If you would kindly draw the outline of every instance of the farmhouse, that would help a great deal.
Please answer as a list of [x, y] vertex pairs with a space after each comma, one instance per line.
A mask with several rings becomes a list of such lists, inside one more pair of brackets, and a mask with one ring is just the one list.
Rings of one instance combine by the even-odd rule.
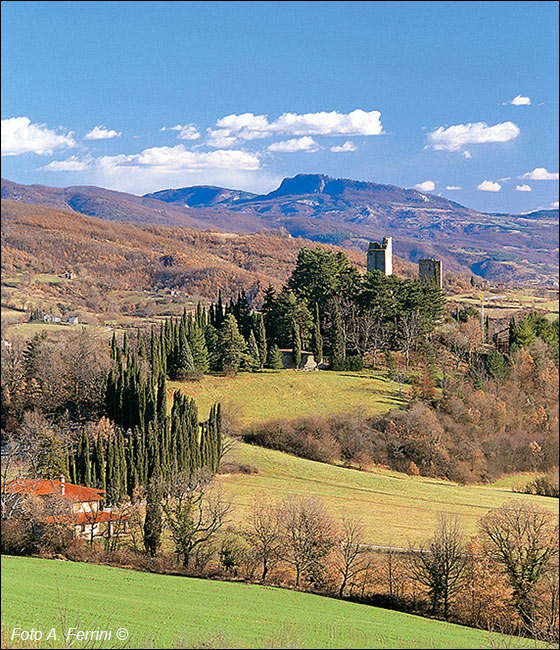
[[[15, 480], [7, 483], [4, 488], [4, 492], [10, 495], [35, 496], [45, 499], [57, 497], [68, 502], [69, 509], [71, 521], [71, 525], [75, 536], [92, 538], [106, 536], [111, 537], [117, 534], [126, 534], [128, 530], [128, 523], [127, 518], [117, 511], [112, 509], [101, 509], [100, 505], [104, 498], [103, 490], [66, 483], [64, 476], [60, 476], [59, 480], [35, 479], [27, 479]], [[54, 523], [54, 517], [49, 515], [45, 519], [46, 523]]]

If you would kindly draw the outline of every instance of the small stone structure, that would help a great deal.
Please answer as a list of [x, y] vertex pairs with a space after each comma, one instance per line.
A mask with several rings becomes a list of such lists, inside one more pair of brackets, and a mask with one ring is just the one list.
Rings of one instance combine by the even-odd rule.
[[442, 262], [440, 260], [432, 258], [418, 260], [419, 270], [419, 278], [421, 282], [429, 282], [433, 283], [441, 289], [443, 288]]
[[383, 238], [381, 245], [377, 242], [370, 242], [367, 254], [367, 271], [371, 272], [375, 270], [380, 270], [387, 276], [392, 275], [392, 237]]
[[318, 365], [315, 360], [312, 352], [304, 351], [301, 352], [301, 361], [298, 367], [296, 365], [293, 358], [293, 354], [292, 350], [282, 349], [281, 352], [283, 368], [285, 369], [310, 370], [318, 370]]

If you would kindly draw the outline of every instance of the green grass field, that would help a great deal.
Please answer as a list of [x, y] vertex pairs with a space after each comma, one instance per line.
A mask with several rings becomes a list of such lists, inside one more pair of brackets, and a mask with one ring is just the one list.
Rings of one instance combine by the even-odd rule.
[[277, 451], [239, 443], [226, 459], [256, 466], [259, 474], [236, 474], [219, 476], [218, 481], [236, 505], [236, 518], [244, 518], [255, 495], [266, 495], [276, 499], [283, 498], [290, 494], [313, 496], [323, 499], [332, 515], [339, 519], [345, 516], [361, 520], [364, 525], [367, 542], [374, 545], [405, 546], [433, 535], [439, 512], [456, 514], [467, 534], [476, 534], [478, 520], [490, 510], [515, 499], [537, 504], [558, 514], [558, 501], [551, 498], [512, 493], [509, 484], [496, 486], [466, 486], [420, 476], [413, 477], [388, 470], [361, 471], [325, 464], [296, 457]]
[[[42, 630], [45, 636], [55, 627], [58, 643], [45, 642], [39, 647], [154, 648], [192, 647], [218, 648], [465, 648], [530, 647], [532, 642], [523, 639], [501, 638], [482, 631], [383, 609], [292, 591], [262, 586], [150, 574], [96, 565], [4, 556], [2, 560], [2, 612], [4, 639], [9, 641], [14, 628]], [[92, 644], [64, 645], [63, 635], [71, 626], [83, 630], [112, 630], [112, 640]], [[129, 638], [124, 644], [116, 641], [117, 629], [128, 630]]]
[[178, 388], [196, 400], [201, 418], [207, 418], [212, 403], [219, 402], [238, 419], [240, 426], [268, 420], [316, 415], [325, 416], [360, 408], [368, 415], [380, 413], [401, 405], [397, 384], [374, 372], [333, 372], [329, 371], [311, 372], [301, 372], [290, 370], [256, 372], [254, 373], [241, 373], [235, 377], [206, 376], [199, 382], [170, 382], [168, 386], [169, 396]]

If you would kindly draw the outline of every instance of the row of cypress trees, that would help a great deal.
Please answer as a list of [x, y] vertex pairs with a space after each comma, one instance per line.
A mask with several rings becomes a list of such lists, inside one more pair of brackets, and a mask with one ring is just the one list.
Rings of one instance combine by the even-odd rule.
[[106, 396], [106, 416], [114, 424], [113, 433], [103, 437], [99, 432], [95, 439], [90, 439], [85, 431], [80, 438], [75, 455], [69, 459], [69, 478], [72, 483], [104, 489], [108, 503], [117, 503], [126, 495], [132, 496], [139, 485], [145, 486], [156, 476], [166, 480], [176, 472], [206, 468], [213, 473], [217, 472], [222, 452], [221, 408], [219, 404], [212, 406], [208, 420], [199, 424], [197, 407], [194, 400], [184, 395], [178, 390], [174, 392], [171, 408], [168, 414], [165, 367], [168, 361], [168, 349], [173, 350], [172, 326], [183, 332], [181, 325], [176, 323], [166, 323], [158, 336], [152, 331], [150, 360], [148, 360], [146, 346], [139, 332], [134, 351], [125, 334], [122, 346], [118, 345], [114, 335], [111, 348], [114, 365], [107, 379]]

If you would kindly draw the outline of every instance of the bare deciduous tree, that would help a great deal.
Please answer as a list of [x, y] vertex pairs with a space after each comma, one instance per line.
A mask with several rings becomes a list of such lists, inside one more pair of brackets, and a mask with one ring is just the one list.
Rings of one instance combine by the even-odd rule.
[[256, 557], [262, 565], [261, 582], [264, 582], [269, 571], [279, 559], [281, 542], [279, 537], [280, 525], [278, 508], [275, 503], [268, 499], [255, 496], [252, 505], [247, 524], [242, 533], [244, 537], [252, 549]]
[[426, 587], [430, 598], [432, 615], [442, 613], [444, 618], [448, 618], [450, 605], [456, 593], [460, 590], [466, 577], [466, 568], [468, 564], [468, 558], [464, 546], [464, 539], [457, 518], [450, 518], [444, 513], [439, 516], [437, 528], [432, 538], [421, 548], [409, 548], [409, 571], [410, 577]]
[[314, 498], [298, 497], [290, 497], [280, 503], [280, 530], [282, 542], [281, 554], [282, 560], [294, 567], [296, 575], [296, 587], [299, 588], [302, 575], [306, 574], [309, 578], [317, 580], [317, 574], [320, 570], [324, 559], [336, 543], [336, 538], [334, 522], [327, 513], [323, 502]]
[[535, 587], [548, 570], [550, 561], [558, 554], [558, 523], [552, 513], [532, 504], [516, 501], [489, 512], [480, 522], [482, 536], [488, 555], [502, 566], [513, 590], [513, 599], [526, 631], [533, 632], [535, 601]]
[[361, 522], [351, 519], [343, 518], [341, 525], [341, 533], [342, 539], [338, 551], [341, 561], [340, 565], [338, 569], [342, 579], [339, 591], [339, 597], [343, 597], [345, 589], [349, 581], [354, 580], [358, 575], [366, 570], [367, 564], [365, 560], [368, 553], [368, 548], [363, 542], [363, 527]]
[[408, 372], [410, 356], [410, 352], [414, 349], [424, 332], [424, 323], [421, 314], [416, 310], [402, 313], [398, 320], [398, 336], [403, 350], [405, 354], [406, 371]]

